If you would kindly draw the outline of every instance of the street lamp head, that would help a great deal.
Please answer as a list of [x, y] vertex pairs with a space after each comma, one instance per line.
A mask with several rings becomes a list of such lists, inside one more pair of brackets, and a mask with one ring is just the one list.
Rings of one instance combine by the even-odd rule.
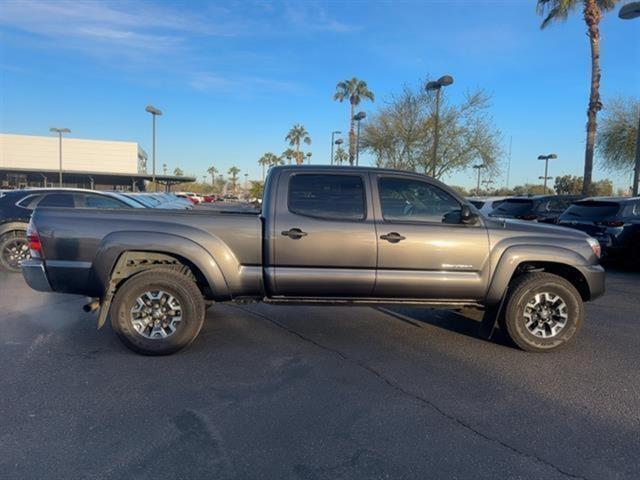
[[344, 141], [343, 139], [337, 139], [334, 143], [337, 145], [341, 145]]
[[61, 134], [62, 133], [71, 133], [70, 129], [66, 128], [59, 128], [51, 127], [49, 132], [53, 132]]
[[356, 121], [360, 121], [364, 119], [366, 117], [366, 113], [362, 111], [359, 111], [354, 117], [354, 118]]
[[475, 169], [478, 169], [485, 168], [485, 165], [483, 164], [476, 164], [478, 165], [473, 165], [474, 170]]
[[557, 158], [557, 154], [549, 154], [548, 157], [550, 159], [555, 159]]
[[618, 14], [619, 18], [627, 20], [636, 18], [640, 16], [640, 2], [632, 2], [622, 6]]
[[332, 134], [341, 134], [341, 131], [332, 131]]
[[311, 157], [312, 156], [312, 152], [310, 152], [306, 153], [307, 158], [308, 157]]
[[448, 86], [452, 84], [453, 84], [453, 77], [449, 75], [445, 75], [441, 77], [440, 77], [437, 82], [440, 86]]
[[436, 90], [440, 88], [440, 84], [436, 81], [430, 81], [426, 84], [425, 88], [427, 91], [432, 90]]
[[547, 156], [543, 155], [539, 155], [538, 158], [538, 160], [546, 160], [547, 158]]
[[162, 112], [158, 109], [151, 105], [147, 105], [149, 106], [146, 106], [145, 111], [152, 114], [153, 115], [161, 116], [162, 114]]

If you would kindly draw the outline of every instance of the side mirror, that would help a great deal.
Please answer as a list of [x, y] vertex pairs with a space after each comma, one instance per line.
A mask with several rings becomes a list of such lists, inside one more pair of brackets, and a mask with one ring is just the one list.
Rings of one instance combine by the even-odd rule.
[[460, 223], [469, 225], [473, 225], [477, 222], [478, 216], [476, 213], [472, 212], [471, 208], [465, 204], [461, 206], [460, 217]]

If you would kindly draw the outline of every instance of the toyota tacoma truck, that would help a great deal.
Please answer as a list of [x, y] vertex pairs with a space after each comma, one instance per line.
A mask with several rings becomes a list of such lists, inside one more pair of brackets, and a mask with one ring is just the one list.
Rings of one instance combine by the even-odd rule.
[[98, 327], [109, 317], [114, 331], [131, 350], [148, 355], [171, 354], [191, 344], [203, 325], [206, 309], [218, 303], [258, 301], [282, 305], [368, 305], [403, 304], [452, 309], [474, 307], [484, 310], [518, 347], [528, 351], [551, 351], [574, 338], [584, 322], [584, 303], [604, 293], [604, 270], [599, 264], [600, 244], [583, 232], [550, 225], [484, 217], [454, 191], [431, 177], [410, 172], [358, 167], [301, 166], [272, 167], [265, 183], [262, 209], [230, 211], [106, 210], [39, 208], [33, 214], [27, 235], [32, 258], [21, 265], [24, 278], [33, 289], [84, 295], [92, 300], [84, 307], [86, 311], [98, 310]]

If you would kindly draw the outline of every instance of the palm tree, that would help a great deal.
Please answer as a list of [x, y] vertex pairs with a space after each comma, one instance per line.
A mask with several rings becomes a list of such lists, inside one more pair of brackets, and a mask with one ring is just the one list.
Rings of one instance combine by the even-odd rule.
[[237, 177], [241, 170], [237, 167], [233, 166], [228, 170], [228, 174], [231, 176], [232, 190], [235, 194], [236, 193], [237, 187]]
[[207, 172], [211, 175], [212, 187], [215, 187], [215, 174], [219, 172], [218, 171], [214, 166], [212, 166], [207, 169]]
[[308, 133], [302, 124], [296, 124], [290, 130], [285, 138], [285, 140], [289, 142], [289, 145], [295, 147], [295, 152], [296, 164], [299, 165], [301, 164], [303, 159], [300, 155], [300, 144], [303, 142], [310, 146], [311, 142], [311, 139]]
[[175, 176], [183, 176], [184, 174], [183, 170], [178, 167], [176, 167], [173, 172]]
[[619, 0], [537, 0], [537, 13], [545, 18], [541, 25], [542, 30], [555, 20], [566, 20], [570, 12], [582, 5], [583, 18], [587, 26], [587, 34], [589, 38], [591, 50], [591, 76], [590, 93], [587, 114], [587, 131], [584, 172], [582, 194], [589, 195], [592, 177], [594, 148], [597, 125], [596, 121], [597, 113], [603, 108], [599, 93], [601, 73], [600, 64], [600, 32], [599, 25], [604, 12], [611, 11]]
[[338, 82], [336, 86], [336, 92], [333, 99], [342, 102], [346, 99], [349, 100], [351, 107], [349, 138], [349, 163], [353, 165], [356, 153], [356, 137], [355, 128], [356, 122], [354, 118], [356, 108], [364, 98], [373, 102], [375, 100], [374, 93], [368, 89], [367, 83], [355, 77], [351, 78], [353, 79]]
[[282, 154], [281, 159], [287, 158], [288, 162], [288, 164], [291, 164], [292, 157], [297, 159], [297, 155], [296, 151], [289, 148], [285, 150]]
[[336, 149], [334, 156], [334, 160], [337, 165], [340, 165], [348, 160], [348, 156], [345, 150], [340, 146]]
[[266, 168], [276, 165], [281, 162], [281, 158], [273, 153], [269, 152], [265, 154], [258, 160], [258, 164], [262, 166], [262, 180], [264, 183], [265, 176], [265, 172]]

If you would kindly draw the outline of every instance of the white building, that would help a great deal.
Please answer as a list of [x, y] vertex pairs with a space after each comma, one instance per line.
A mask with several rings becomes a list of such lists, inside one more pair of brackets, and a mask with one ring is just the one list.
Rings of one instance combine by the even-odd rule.
[[[60, 145], [59, 136], [40, 136], [5, 134], [0, 134], [0, 188], [11, 188], [45, 186], [58, 186], [61, 171], [64, 186], [73, 187], [106, 189], [123, 188], [144, 188], [144, 182], [151, 179], [151, 173], [147, 167], [147, 154], [136, 142], [129, 142], [78, 139], [64, 135]], [[155, 177], [158, 183], [169, 184], [195, 180], [188, 177], [176, 177], [162, 174]]]

